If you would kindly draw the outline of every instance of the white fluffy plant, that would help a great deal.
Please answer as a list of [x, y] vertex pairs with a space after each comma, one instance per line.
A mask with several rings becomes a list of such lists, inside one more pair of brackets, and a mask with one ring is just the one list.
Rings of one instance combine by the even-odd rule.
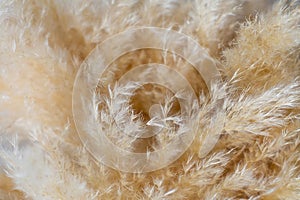
[[[299, 42], [300, 35], [299, 24], [300, 14], [298, 1], [205, 0], [185, 1], [174, 0], [160, 1], [140, 1], [136, 0], [116, 1], [93, 0], [89, 1], [27, 0], [1, 0], [0, 6], [0, 199], [162, 199], [300, 199], [300, 142], [300, 123]], [[112, 169], [94, 160], [78, 137], [73, 121], [72, 110], [72, 91], [76, 73], [81, 63], [91, 50], [98, 44], [110, 36], [136, 26], [157, 26], [176, 30], [187, 34], [204, 46], [219, 65], [223, 81], [222, 85], [215, 85], [210, 94], [202, 94], [197, 107], [190, 101], [192, 111], [190, 120], [183, 119], [178, 115], [168, 116], [168, 103], [153, 109], [162, 113], [153, 116], [149, 124], [168, 130], [168, 119], [172, 120], [183, 127], [187, 126], [196, 133], [194, 142], [179, 159], [165, 168], [149, 173], [126, 173]], [[133, 108], [126, 103], [136, 86], [128, 85], [109, 89], [109, 94], [106, 98], [98, 100], [99, 117], [100, 126], [109, 127], [112, 140], [121, 147], [131, 149], [134, 142], [132, 138], [120, 133], [112, 122], [112, 116], [117, 118], [121, 127], [129, 134], [143, 131], [144, 125], [138, 114], [125, 112]], [[208, 143], [217, 135], [218, 140], [214, 148], [210, 149]], [[156, 144], [163, 146], [165, 137]], [[221, 107], [225, 112], [217, 112]], [[139, 62], [133, 59], [132, 64]]]
[[[26, 191], [24, 198], [33, 199], [89, 199], [94, 199], [95, 197], [92, 191], [86, 187], [86, 183], [75, 176], [64, 172], [67, 168], [68, 163], [58, 155], [54, 158], [38, 143], [22, 137], [21, 133], [2, 133], [1, 138], [1, 167], [8, 176], [13, 182], [15, 190]], [[7, 193], [9, 198], [9, 196], [13, 199], [23, 198], [20, 195]]]

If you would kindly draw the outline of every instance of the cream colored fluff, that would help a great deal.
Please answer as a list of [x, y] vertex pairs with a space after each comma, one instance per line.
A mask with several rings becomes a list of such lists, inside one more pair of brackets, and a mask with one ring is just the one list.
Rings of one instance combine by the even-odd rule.
[[[116, 1], [93, 0], [89, 1], [69, 0], [1, 0], [0, 5], [0, 66], [0, 199], [191, 199], [300, 199], [300, 133], [299, 115], [300, 111], [300, 68], [299, 64], [300, 44], [300, 13], [299, 2], [234, 0], [225, 1], [217, 0], [198, 0], [192, 1], [168, 0], [140, 1], [136, 0]], [[72, 118], [72, 90], [75, 76], [81, 62], [96, 45], [110, 36], [134, 26], [155, 26], [174, 29], [192, 37], [208, 50], [213, 58], [219, 63], [223, 81], [222, 86], [216, 85], [208, 102], [208, 97], [203, 97], [206, 104], [197, 110], [199, 118], [198, 131], [205, 134], [198, 135], [189, 150], [176, 162], [164, 169], [146, 174], [129, 174], [116, 171], [95, 162], [79, 140]], [[212, 121], [206, 116], [218, 106], [220, 98], [225, 98], [223, 105], [226, 110], [226, 116], [219, 116], [225, 123], [220, 139], [214, 149], [205, 158], [199, 158], [204, 139], [209, 137], [218, 125], [218, 120]]]

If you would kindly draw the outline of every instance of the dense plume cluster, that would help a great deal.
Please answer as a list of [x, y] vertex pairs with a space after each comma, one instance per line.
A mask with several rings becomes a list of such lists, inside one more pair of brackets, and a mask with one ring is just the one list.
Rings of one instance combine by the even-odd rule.
[[[31, 199], [35, 200], [48, 199], [182, 199], [262, 199], [266, 200], [283, 199], [300, 199], [300, 15], [300, 1], [268, 0], [230, 0], [226, 1], [218, 0], [148, 0], [144, 1], [134, 0], [93, 0], [89, 1], [73, 0], [1, 0], [0, 6], [0, 199]], [[142, 26], [153, 26], [176, 30], [190, 36], [207, 50], [219, 68], [222, 80], [211, 87], [209, 92], [199, 91], [199, 102], [191, 101], [189, 107], [189, 119], [182, 119], [177, 113], [168, 116], [172, 109], [170, 105], [176, 104], [170, 95], [165, 96], [165, 104], [157, 108], [160, 117], [150, 116], [149, 121], [169, 130], [168, 123], [160, 123], [171, 119], [180, 125], [178, 129], [187, 127], [196, 134], [192, 144], [180, 158], [170, 165], [162, 169], [147, 173], [127, 173], [112, 169], [94, 160], [79, 139], [73, 120], [72, 111], [72, 93], [74, 80], [80, 65], [96, 45], [113, 35], [131, 28]], [[142, 144], [137, 144], [113, 126], [112, 117], [117, 115], [125, 132], [137, 132], [144, 131], [143, 122], [137, 113], [128, 113], [133, 107], [123, 102], [136, 90], [136, 84], [121, 85], [105, 86], [105, 95], [98, 99], [99, 123], [109, 131], [108, 135], [115, 144], [129, 150], [139, 149]], [[162, 58], [154, 51], [145, 50], [129, 56], [124, 62], [129, 66], [143, 61], [138, 60], [151, 55], [153, 59], [188, 68], [188, 64], [180, 60], [172, 60], [172, 55]], [[162, 148], [171, 136], [180, 132], [168, 131], [158, 138], [152, 148]], [[208, 144], [217, 139], [216, 145], [211, 150]], [[194, 82], [193, 74], [187, 70], [186, 74]], [[134, 101], [147, 101], [138, 96]]]

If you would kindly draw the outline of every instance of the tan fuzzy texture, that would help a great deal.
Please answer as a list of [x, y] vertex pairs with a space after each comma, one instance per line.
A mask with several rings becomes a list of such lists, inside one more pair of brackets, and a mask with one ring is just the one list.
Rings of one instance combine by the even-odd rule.
[[[300, 1], [252, 0], [165, 0], [114, 0], [110, 1], [100, 0], [81, 1], [77, 0], [0, 0], [0, 199], [58, 200], [115, 199], [191, 200], [196, 199], [207, 200], [236, 199], [295, 200], [300, 199], [300, 15]], [[165, 100], [160, 113], [173, 113], [172, 120], [196, 134], [192, 144], [180, 158], [165, 168], [148, 173], [127, 173], [110, 168], [95, 160], [82, 143], [76, 130], [72, 113], [72, 94], [74, 81], [80, 65], [96, 45], [113, 35], [134, 27], [141, 26], [162, 27], [185, 33], [206, 49], [219, 68], [223, 80], [213, 85], [210, 91], [203, 87], [203, 80], [198, 80], [188, 63], [171, 55], [163, 57], [156, 51], [145, 50], [137, 51], [113, 63], [113, 67], [124, 65], [129, 69], [134, 65], [146, 62], [150, 56], [153, 61], [172, 65], [185, 75], [196, 86], [199, 102], [195, 104], [190, 100], [187, 106], [190, 112], [189, 120], [185, 121], [176, 112], [176, 102], [172, 102], [172, 95], [158, 86], [151, 88], [156, 98]], [[97, 108], [102, 117], [99, 122], [113, 142], [124, 149], [142, 151], [144, 143], [140, 143], [121, 133], [112, 124], [113, 116], [117, 115], [124, 124], [124, 133], [143, 131], [143, 119], [149, 117], [127, 112], [133, 108], [142, 110], [153, 97], [138, 94], [131, 105], [125, 103], [137, 85], [103, 85], [105, 92]], [[178, 132], [172, 130], [157, 136], [151, 148], [163, 148]], [[218, 141], [211, 150], [208, 144], [217, 136]], [[109, 80], [119, 78], [121, 71], [117, 71]]]

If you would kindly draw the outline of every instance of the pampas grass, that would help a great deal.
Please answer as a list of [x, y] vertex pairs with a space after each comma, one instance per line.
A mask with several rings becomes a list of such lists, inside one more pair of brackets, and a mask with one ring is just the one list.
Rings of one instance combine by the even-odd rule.
[[[158, 1], [108, 1], [94, 0], [90, 1], [26, 0], [1, 0], [0, 5], [0, 66], [0, 199], [204, 199], [300, 199], [300, 93], [299, 70], [300, 36], [299, 23], [300, 16], [299, 1], [261, 1], [238, 0], [221, 1], [197, 0], [180, 1], [176, 0]], [[153, 118], [151, 122], [168, 130], [168, 120], [172, 120], [196, 134], [191, 146], [180, 158], [170, 165], [160, 170], [142, 174], [126, 173], [112, 169], [94, 160], [81, 142], [76, 131], [72, 115], [72, 92], [75, 76], [80, 64], [92, 49], [110, 36], [136, 26], [156, 26], [172, 29], [187, 34], [205, 47], [220, 68], [222, 80], [211, 87], [210, 93], [200, 92], [199, 103], [190, 102], [190, 111], [189, 120], [181, 119], [178, 113], [170, 114], [167, 102], [160, 105], [161, 118]], [[123, 100], [134, 93], [135, 85], [115, 85], [106, 88], [107, 95], [96, 100], [100, 114], [98, 120], [103, 127], [109, 127], [108, 134], [116, 144], [126, 149], [134, 148], [135, 141], [115, 130], [111, 122], [111, 116], [117, 116], [121, 126], [128, 132], [143, 131], [143, 124], [138, 114], [125, 112], [133, 108]], [[167, 139], [162, 137], [153, 147], [163, 146]], [[213, 140], [217, 142], [213, 149], [207, 144]], [[167, 101], [172, 106], [172, 95]], [[139, 62], [133, 59], [132, 64]]]

